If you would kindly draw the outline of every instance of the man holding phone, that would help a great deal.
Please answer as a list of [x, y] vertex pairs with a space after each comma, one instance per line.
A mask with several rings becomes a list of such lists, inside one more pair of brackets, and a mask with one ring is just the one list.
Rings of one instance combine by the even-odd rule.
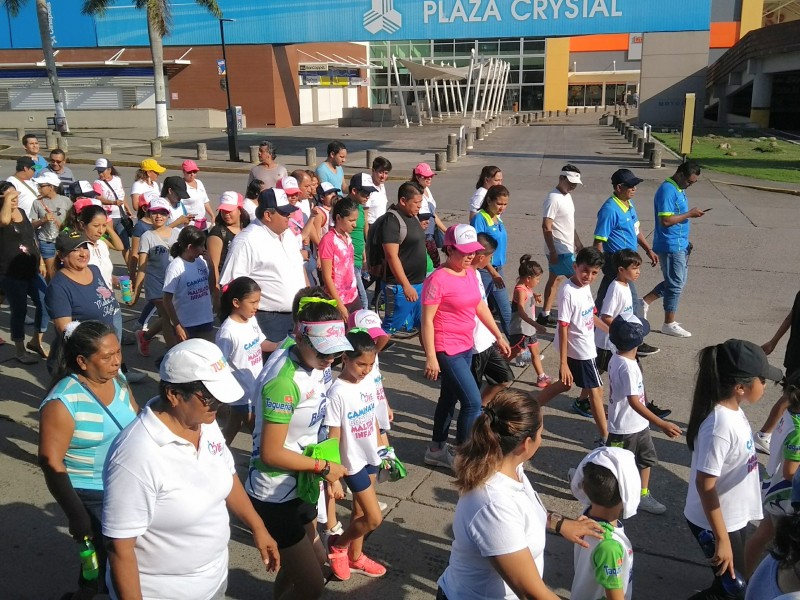
[[710, 209], [689, 208], [686, 190], [698, 181], [701, 171], [700, 167], [696, 162], [688, 161], [680, 165], [673, 176], [660, 185], [654, 197], [655, 227], [653, 242], [653, 249], [658, 255], [664, 280], [643, 298], [645, 317], [650, 303], [659, 298], [663, 298], [665, 317], [660, 332], [676, 337], [691, 337], [691, 333], [675, 321], [680, 296], [685, 285], [688, 272], [688, 258], [693, 247], [689, 239], [690, 229], [689, 219], [701, 217]]

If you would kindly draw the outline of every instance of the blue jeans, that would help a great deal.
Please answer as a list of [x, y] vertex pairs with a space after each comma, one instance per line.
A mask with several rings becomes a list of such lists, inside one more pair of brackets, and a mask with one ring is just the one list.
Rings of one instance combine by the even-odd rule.
[[398, 331], [404, 330], [409, 331], [420, 326], [421, 314], [421, 298], [423, 283], [412, 285], [418, 296], [417, 302], [410, 302], [406, 297], [402, 286], [398, 284], [384, 286], [393, 294], [394, 299], [392, 313], [385, 316], [383, 323], [383, 329], [391, 335]]
[[456, 443], [460, 444], [466, 441], [470, 433], [473, 424], [481, 412], [481, 394], [471, 370], [472, 358], [472, 348], [461, 353], [453, 355], [448, 355], [443, 352], [436, 353], [440, 368], [441, 384], [440, 394], [434, 415], [432, 441], [440, 444], [447, 441], [449, 429], [455, 410], [456, 402], [460, 404], [459, 416], [457, 422]]
[[[510, 300], [507, 287], [500, 288], [495, 285], [492, 277], [487, 270], [481, 269], [479, 272], [485, 289], [489, 306], [497, 311], [500, 316], [500, 321], [501, 329], [507, 338], [510, 334], [510, 322], [512, 317]], [[504, 271], [502, 266], [495, 266], [494, 269], [502, 276]]]
[[368, 298], [364, 283], [362, 276], [362, 268], [354, 266], [354, 275], [357, 287], [358, 293], [358, 297], [361, 302], [361, 306], [364, 308], [368, 308]]
[[0, 278], [0, 287], [4, 290], [10, 309], [10, 325], [11, 339], [15, 341], [24, 340], [25, 334], [25, 320], [27, 312], [27, 298], [30, 297], [35, 307], [35, 325], [38, 331], [42, 333], [46, 332], [50, 321], [45, 304], [45, 294], [47, 286], [43, 278], [38, 274], [29, 279], [19, 279], [7, 276]]
[[651, 293], [655, 294], [658, 298], [663, 298], [664, 311], [668, 313], [673, 313], [677, 312], [680, 296], [685, 285], [688, 274], [688, 254], [684, 251], [670, 253], [658, 253], [659, 259], [664, 280], [656, 286]]

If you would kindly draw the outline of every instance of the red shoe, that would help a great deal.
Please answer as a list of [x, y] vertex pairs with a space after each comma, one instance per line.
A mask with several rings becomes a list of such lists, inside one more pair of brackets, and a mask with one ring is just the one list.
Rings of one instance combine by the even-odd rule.
[[150, 341], [146, 339], [144, 334], [144, 330], [140, 329], [141, 330], [137, 330], [135, 334], [139, 353], [141, 356], [146, 357], [150, 356]]
[[384, 566], [369, 558], [362, 552], [361, 556], [356, 560], [352, 560], [348, 559], [349, 565], [349, 571], [359, 573], [368, 577], [376, 578], [385, 575], [387, 570]]
[[548, 387], [552, 383], [552, 379], [546, 374], [543, 374], [537, 378], [537, 382], [535, 383], [536, 387], [542, 389]]
[[330, 566], [334, 576], [341, 581], [346, 581], [350, 579], [351, 575], [350, 563], [348, 555], [348, 547], [340, 547], [335, 545], [340, 536], [336, 535], [329, 538], [329, 552], [328, 556]]

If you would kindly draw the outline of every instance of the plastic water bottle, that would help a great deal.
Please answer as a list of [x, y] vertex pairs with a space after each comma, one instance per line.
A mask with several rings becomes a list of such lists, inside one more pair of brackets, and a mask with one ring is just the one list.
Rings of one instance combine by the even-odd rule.
[[125, 276], [119, 276], [119, 283], [123, 302], [128, 303], [132, 302], [132, 283], [129, 277]]
[[[739, 572], [735, 570], [735, 579], [730, 576], [729, 572], [726, 571], [720, 578], [724, 589], [728, 594], [737, 596], [742, 595], [746, 588], [746, 583], [744, 578]], [[716, 552], [716, 540], [713, 532], [709, 530], [702, 530], [698, 536], [698, 540], [705, 556], [709, 559], [713, 558]]]
[[81, 570], [84, 581], [93, 581], [97, 579], [99, 575], [99, 569], [97, 556], [95, 548], [88, 536], [85, 536], [83, 540], [80, 544], [80, 548], [79, 555], [81, 563]]

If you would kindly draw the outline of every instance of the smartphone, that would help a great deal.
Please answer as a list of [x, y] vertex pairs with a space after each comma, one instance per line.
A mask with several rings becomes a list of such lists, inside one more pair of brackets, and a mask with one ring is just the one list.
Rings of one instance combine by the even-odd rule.
[[705, 213], [710, 211], [714, 208], [707, 208], [709, 209], [704, 209], [703, 212]]

